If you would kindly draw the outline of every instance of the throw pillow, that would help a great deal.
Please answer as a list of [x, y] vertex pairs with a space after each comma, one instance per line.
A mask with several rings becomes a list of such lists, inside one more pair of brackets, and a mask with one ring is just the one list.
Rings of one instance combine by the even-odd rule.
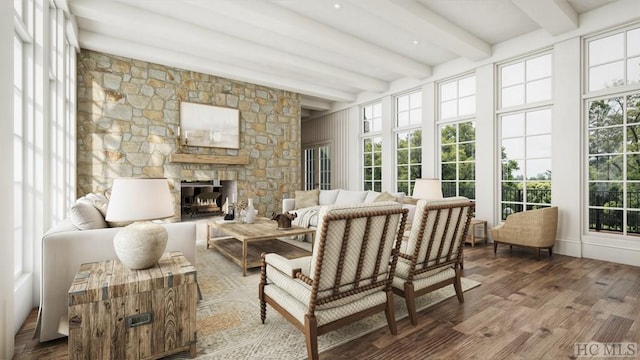
[[389, 193], [385, 191], [375, 198], [374, 202], [393, 201], [397, 201], [397, 198]]
[[101, 216], [106, 217], [106, 214], [108, 206], [108, 199], [104, 195], [97, 193], [89, 193], [83, 198], [91, 202], [98, 210], [103, 215]]
[[403, 200], [404, 205], [405, 204], [416, 205], [418, 200], [418, 199], [413, 198], [408, 196], [405, 196]]
[[318, 205], [319, 193], [318, 188], [313, 190], [305, 191], [295, 191], [295, 208], [300, 209]]
[[88, 200], [82, 198], [77, 200], [71, 208], [70, 215], [71, 221], [78, 229], [83, 230], [106, 228], [107, 224], [99, 210]]

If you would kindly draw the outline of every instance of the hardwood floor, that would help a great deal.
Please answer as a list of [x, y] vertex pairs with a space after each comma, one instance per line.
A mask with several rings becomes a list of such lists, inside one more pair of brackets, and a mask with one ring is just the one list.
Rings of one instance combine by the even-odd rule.
[[[479, 281], [482, 285], [464, 293], [465, 303], [460, 305], [455, 297], [418, 313], [418, 326], [412, 326], [407, 318], [398, 321], [398, 334], [393, 337], [385, 327], [357, 340], [320, 354], [322, 359], [576, 359], [578, 354], [574, 352], [576, 343], [591, 342], [611, 343], [628, 341], [635, 350], [633, 360], [640, 357], [640, 268], [588, 259], [581, 259], [554, 254], [551, 259], [543, 253], [540, 261], [535, 261], [535, 250], [514, 247], [512, 253], [507, 246], [499, 246], [497, 257], [493, 253], [492, 244], [465, 248], [464, 276]], [[36, 316], [35, 309], [16, 337], [16, 359], [67, 359], [67, 341], [63, 339], [41, 344], [32, 339]]]

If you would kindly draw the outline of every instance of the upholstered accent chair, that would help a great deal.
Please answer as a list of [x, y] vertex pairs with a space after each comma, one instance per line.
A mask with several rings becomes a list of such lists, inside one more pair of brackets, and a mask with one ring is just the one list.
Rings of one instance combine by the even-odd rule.
[[492, 228], [491, 231], [494, 243], [494, 253], [496, 253], [498, 244], [507, 244], [511, 247], [515, 245], [535, 248], [536, 252], [537, 260], [540, 260], [540, 249], [547, 249], [550, 257], [552, 254], [552, 250], [556, 240], [558, 216], [558, 208], [554, 206], [510, 214], [504, 223]]
[[389, 201], [369, 204], [337, 205], [324, 207], [320, 210], [318, 227], [311, 256], [290, 260], [274, 253], [262, 254], [261, 280], [259, 286], [259, 296], [261, 304], [261, 321], [265, 323], [267, 303], [305, 334], [309, 360], [318, 358], [317, 336], [328, 332], [355, 321], [385, 310], [389, 329], [393, 335], [397, 333], [394, 311], [391, 283], [408, 211], [396, 202]]
[[402, 245], [393, 281], [393, 291], [405, 299], [411, 323], [416, 326], [417, 320], [415, 298], [446, 286], [453, 285], [460, 303], [464, 302], [461, 284], [461, 270], [464, 242], [475, 205], [465, 197], [456, 197], [440, 200], [418, 200], [416, 210], [408, 240]]

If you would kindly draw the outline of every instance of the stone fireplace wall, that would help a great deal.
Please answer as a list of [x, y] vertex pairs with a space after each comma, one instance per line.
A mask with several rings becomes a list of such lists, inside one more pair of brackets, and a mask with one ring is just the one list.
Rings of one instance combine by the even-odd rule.
[[[176, 221], [180, 216], [180, 180], [237, 180], [239, 201], [252, 197], [261, 217], [281, 210], [281, 198], [290, 196], [301, 187], [300, 98], [299, 94], [219, 77], [83, 49], [78, 56], [78, 121], [77, 128], [78, 196], [91, 192], [107, 192], [113, 179], [119, 177], [168, 177], [176, 202]], [[240, 150], [230, 149], [195, 147], [179, 147], [177, 137], [180, 120], [179, 107], [181, 101], [236, 108], [240, 113]], [[248, 156], [250, 160], [248, 165], [170, 163], [170, 154], [177, 152], [224, 156]]]

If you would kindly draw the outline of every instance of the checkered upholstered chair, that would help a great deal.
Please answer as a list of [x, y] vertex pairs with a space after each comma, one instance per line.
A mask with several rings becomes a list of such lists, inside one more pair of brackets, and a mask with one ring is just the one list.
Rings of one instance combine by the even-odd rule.
[[405, 298], [410, 320], [413, 325], [417, 324], [415, 298], [448, 285], [453, 284], [460, 304], [464, 302], [461, 286], [461, 267], [463, 246], [475, 204], [464, 197], [456, 197], [434, 201], [422, 200], [418, 201], [416, 211], [408, 240], [402, 245], [393, 281], [393, 292]]
[[262, 255], [261, 281], [259, 287], [259, 296], [261, 304], [261, 321], [265, 323], [267, 303], [305, 334], [309, 360], [318, 358], [317, 336], [384, 310], [391, 334], [396, 334], [396, 330], [391, 283], [408, 211], [396, 202], [381, 202], [379, 203], [329, 206], [321, 209], [312, 256], [290, 260], [273, 253]]

